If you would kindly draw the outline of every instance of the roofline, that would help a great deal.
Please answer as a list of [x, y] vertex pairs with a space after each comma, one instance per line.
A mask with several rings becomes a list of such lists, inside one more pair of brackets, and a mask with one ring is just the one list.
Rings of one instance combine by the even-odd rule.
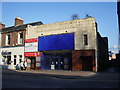
[[[40, 21], [36, 22], [34, 22], [26, 24], [19, 25], [17, 26], [13, 26], [2, 28], [0, 30], [2, 32], [9, 32], [9, 29], [13, 29], [18, 27], [21, 27], [20, 29], [20, 30], [23, 29], [27, 28], [27, 25], [31, 25], [36, 23], [39, 23], [44, 24]], [[20, 26], [25, 26], [23, 27]], [[3, 30], [6, 29], [5, 31]], [[34, 26], [35, 25], [33, 25], [33, 26]], [[7, 29], [8, 29], [8, 30], [7, 31]]]

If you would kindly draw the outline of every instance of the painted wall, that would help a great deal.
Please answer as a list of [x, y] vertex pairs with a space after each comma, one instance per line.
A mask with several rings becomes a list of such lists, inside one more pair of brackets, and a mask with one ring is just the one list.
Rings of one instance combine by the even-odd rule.
[[[23, 59], [21, 60], [24, 61], [24, 46], [19, 46], [21, 47], [11, 47], [5, 48], [1, 48], [0, 53], [1, 55], [2, 51], [12, 52], [11, 53], [11, 61], [12, 61], [11, 65], [8, 65], [8, 68], [11, 69], [15, 69], [16, 64], [15, 66], [14, 63], [14, 55], [17, 55], [16, 62], [17, 65], [19, 63], [19, 59]], [[3, 57], [2, 55], [2, 58], [0, 58], [1, 62], [3, 58]], [[22, 58], [19, 57], [19, 55], [22, 55]], [[4, 65], [6, 63], [1, 63]]]

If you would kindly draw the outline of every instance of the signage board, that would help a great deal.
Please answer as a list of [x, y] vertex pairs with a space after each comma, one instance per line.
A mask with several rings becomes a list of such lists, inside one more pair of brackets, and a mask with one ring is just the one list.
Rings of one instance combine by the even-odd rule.
[[38, 50], [38, 39], [36, 38], [34, 39], [26, 39], [25, 42], [25, 52], [37, 52]]
[[37, 38], [33, 38], [31, 39], [27, 39], [26, 38], [25, 43], [37, 42], [38, 42], [38, 39]]
[[33, 56], [38, 57], [40, 56], [40, 52], [25, 52], [24, 55], [26, 57], [35, 57]]

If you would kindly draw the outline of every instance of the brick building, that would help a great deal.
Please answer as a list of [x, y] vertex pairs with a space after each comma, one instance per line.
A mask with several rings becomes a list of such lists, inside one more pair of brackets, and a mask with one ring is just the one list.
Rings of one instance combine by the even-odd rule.
[[37, 22], [26, 24], [24, 24], [23, 20], [21, 18], [17, 17], [16, 16], [14, 26], [8, 27], [7, 27], [0, 29], [1, 33], [1, 40], [2, 38], [1, 44], [0, 57], [0, 61], [2, 61], [2, 64], [7, 66], [10, 69], [15, 69], [15, 67], [19, 62], [24, 61], [24, 41], [27, 36], [26, 37], [27, 26], [29, 25], [33, 26], [42, 24], [42, 22]]
[[[1, 23], [0, 24], [0, 51], [1, 49], [1, 40], [2, 42], [1, 37], [2, 28], [5, 28], [5, 25]], [[1, 59], [0, 62], [1, 63], [2, 63]]]

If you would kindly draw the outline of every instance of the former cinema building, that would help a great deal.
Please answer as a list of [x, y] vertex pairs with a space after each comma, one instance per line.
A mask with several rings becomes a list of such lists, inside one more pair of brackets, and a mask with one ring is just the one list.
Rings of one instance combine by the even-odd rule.
[[[96, 71], [96, 72], [107, 63], [108, 57], [108, 41], [107, 37], [101, 37], [97, 29], [97, 24], [94, 18], [93, 17], [89, 17], [91, 18], [79, 19], [73, 20], [60, 22], [56, 23], [46, 24], [35, 26], [33, 26], [29, 25], [27, 29], [26, 34], [27, 35], [26, 40], [37, 38], [38, 38], [38, 51], [34, 51], [37, 52], [39, 52], [40, 60], [40, 69], [43, 70], [65, 70], [82, 71], [80, 70], [89, 71]], [[34, 66], [36, 67], [37, 63], [35, 63], [37, 60], [34, 58]], [[27, 56], [26, 59], [29, 58], [30, 60], [31, 56]], [[33, 57], [35, 57], [39, 57], [34, 55]], [[31, 51], [32, 52], [35, 50]]]

